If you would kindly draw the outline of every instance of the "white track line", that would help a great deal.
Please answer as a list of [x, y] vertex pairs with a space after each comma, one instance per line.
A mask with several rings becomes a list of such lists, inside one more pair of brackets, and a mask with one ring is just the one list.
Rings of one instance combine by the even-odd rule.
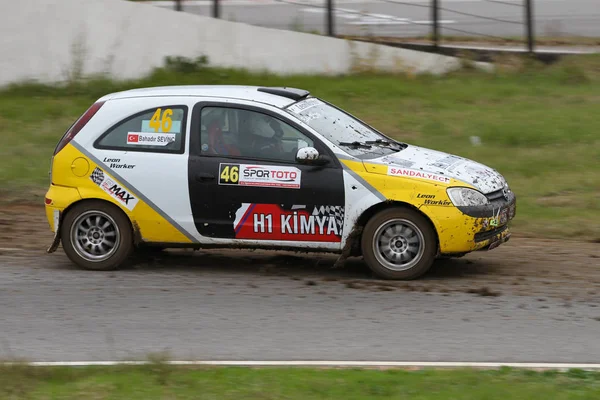
[[[547, 363], [483, 362], [407, 362], [385, 361], [242, 361], [167, 361], [166, 363], [172, 365], [239, 366], [276, 366], [323, 367], [392, 367], [415, 368], [480, 368], [491, 369], [503, 367], [508, 367], [524, 369], [542, 369], [565, 370], [571, 369], [600, 370], [600, 364], [594, 363]], [[60, 361], [58, 362], [34, 362], [26, 363], [27, 365], [45, 367], [72, 366], [105, 366], [128, 365], [143, 365], [150, 364], [150, 361]], [[15, 363], [2, 363], [8, 366]]]

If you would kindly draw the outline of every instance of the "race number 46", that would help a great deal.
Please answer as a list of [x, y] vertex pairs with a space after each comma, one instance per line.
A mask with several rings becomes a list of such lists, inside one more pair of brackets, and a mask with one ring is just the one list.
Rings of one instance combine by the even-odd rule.
[[[162, 127], [162, 132], [169, 132], [172, 127], [172, 119], [171, 117], [173, 113], [173, 109], [166, 109], [163, 113], [161, 108], [158, 108], [155, 112], [151, 119], [149, 123], [149, 127], [154, 129], [155, 133], [160, 131]], [[162, 116], [160, 115], [162, 111]]]
[[239, 180], [239, 164], [220, 164], [219, 179], [219, 183], [224, 184], [238, 184]]

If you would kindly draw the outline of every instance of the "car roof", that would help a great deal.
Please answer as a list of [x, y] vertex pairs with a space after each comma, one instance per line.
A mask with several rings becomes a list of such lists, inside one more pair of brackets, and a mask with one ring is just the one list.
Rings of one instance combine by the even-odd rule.
[[309, 95], [309, 92], [301, 89], [277, 87], [243, 86], [241, 85], [183, 85], [179, 86], [166, 86], [139, 88], [112, 93], [102, 97], [99, 101], [103, 101], [139, 97], [172, 96], [187, 96], [210, 97], [237, 99], [259, 102], [281, 108], [285, 107]]

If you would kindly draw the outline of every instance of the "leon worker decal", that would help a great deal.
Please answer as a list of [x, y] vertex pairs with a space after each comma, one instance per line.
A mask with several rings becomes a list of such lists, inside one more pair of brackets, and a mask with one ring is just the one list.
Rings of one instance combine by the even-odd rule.
[[236, 239], [284, 240], [293, 241], [341, 242], [341, 238], [344, 219], [344, 207], [340, 206], [318, 205], [294, 205], [290, 207], [274, 204], [249, 204], [245, 203], [237, 210], [234, 225]]
[[279, 166], [259, 165], [235, 164], [221, 163], [219, 166], [219, 185], [232, 185], [262, 187], [273, 187], [297, 189], [301, 188], [301, 170], [294, 167]]

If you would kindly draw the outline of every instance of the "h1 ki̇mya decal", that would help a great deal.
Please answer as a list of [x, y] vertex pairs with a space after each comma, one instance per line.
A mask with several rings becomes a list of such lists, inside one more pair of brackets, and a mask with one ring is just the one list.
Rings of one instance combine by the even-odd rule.
[[344, 206], [316, 205], [293, 205], [289, 206], [274, 204], [254, 204], [244, 203], [236, 212], [235, 219], [233, 223], [236, 239], [278, 240], [291, 241], [337, 242], [341, 241], [344, 218]]

